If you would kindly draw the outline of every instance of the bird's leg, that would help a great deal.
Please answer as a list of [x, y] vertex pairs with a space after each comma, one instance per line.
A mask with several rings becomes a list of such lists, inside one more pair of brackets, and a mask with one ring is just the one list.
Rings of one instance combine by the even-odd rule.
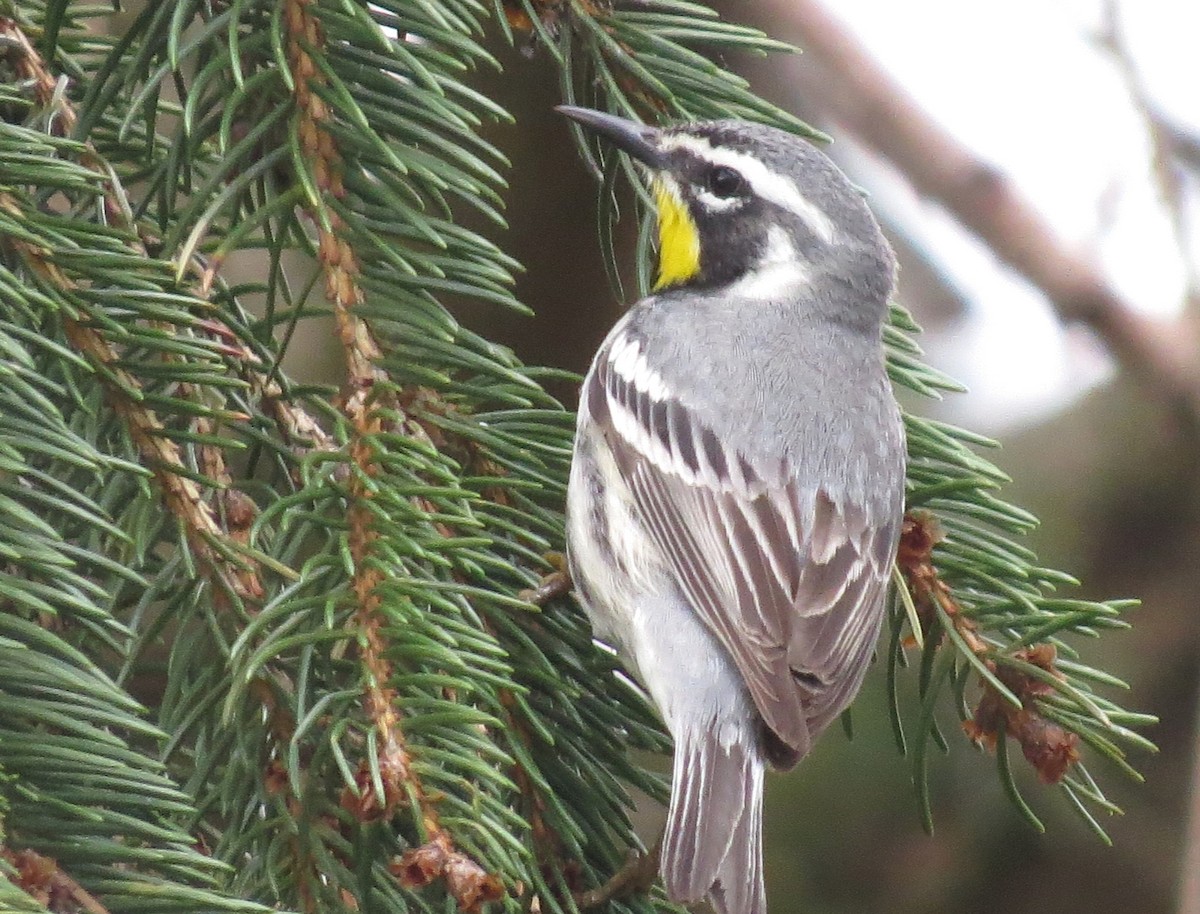
[[520, 599], [538, 606], [543, 606], [551, 600], [568, 594], [573, 586], [564, 556], [560, 553], [552, 552], [544, 556], [547, 561], [555, 570], [544, 576], [536, 587], [521, 591], [519, 595]]
[[661, 832], [652, 848], [645, 852], [632, 849], [628, 852], [625, 864], [601, 886], [587, 891], [573, 894], [577, 905], [581, 909], [596, 907], [613, 898], [646, 891], [652, 886], [658, 874], [663, 836]]

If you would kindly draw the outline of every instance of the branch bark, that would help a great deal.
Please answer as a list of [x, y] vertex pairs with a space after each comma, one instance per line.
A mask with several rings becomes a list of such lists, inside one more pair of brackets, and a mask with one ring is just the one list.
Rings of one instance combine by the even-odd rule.
[[940, 202], [999, 256], [1044, 293], [1063, 320], [1081, 322], [1094, 330], [1121, 364], [1173, 411], [1189, 432], [1200, 432], [1200, 361], [1196, 357], [1197, 335], [1188, 323], [1155, 321], [1136, 312], [1111, 286], [1094, 263], [1070, 248], [1001, 171], [984, 161], [933, 120], [881, 66], [846, 27], [814, 0], [774, 0], [775, 31], [798, 43], [807, 54], [798, 68], [799, 91], [824, 113], [893, 164], [919, 192]]

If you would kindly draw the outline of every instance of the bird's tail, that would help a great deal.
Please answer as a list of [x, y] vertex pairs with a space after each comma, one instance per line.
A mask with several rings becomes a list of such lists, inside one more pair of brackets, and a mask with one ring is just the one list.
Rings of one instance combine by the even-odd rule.
[[711, 733], [686, 733], [676, 740], [672, 793], [662, 848], [661, 873], [668, 896], [677, 901], [692, 902], [707, 895], [718, 914], [767, 914], [763, 877], [761, 831], [761, 813], [764, 764], [749, 733], [745, 741], [722, 747], [715, 734]]

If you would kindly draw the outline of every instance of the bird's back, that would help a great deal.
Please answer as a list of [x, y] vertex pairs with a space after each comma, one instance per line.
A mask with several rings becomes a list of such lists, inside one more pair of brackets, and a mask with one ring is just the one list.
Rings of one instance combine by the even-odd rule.
[[732, 445], [761, 475], [811, 488], [839, 478], [853, 500], [884, 512], [893, 510], [903, 482], [905, 440], [900, 417], [884, 368], [882, 346], [877, 332], [851, 330], [790, 300], [739, 299], [717, 292], [702, 295], [691, 289], [687, 294], [662, 293], [639, 302], [612, 333], [636, 341], [645, 364], [653, 365], [666, 395], [680, 399], [719, 439]]

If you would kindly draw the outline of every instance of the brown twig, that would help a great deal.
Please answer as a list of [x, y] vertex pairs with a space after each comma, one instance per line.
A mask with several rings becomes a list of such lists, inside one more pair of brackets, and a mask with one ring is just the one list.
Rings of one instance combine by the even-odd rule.
[[93, 914], [109, 914], [108, 910], [93, 896], [60, 867], [57, 861], [27, 849], [16, 851], [0, 847], [0, 856], [16, 870], [10, 880], [21, 890], [54, 914], [83, 911]]
[[578, 907], [582, 909], [597, 907], [615, 898], [623, 897], [634, 892], [645, 891], [651, 887], [658, 875], [663, 837], [661, 832], [653, 847], [647, 852], [629, 851], [625, 865], [599, 887], [575, 894], [574, 898]]
[[[353, 310], [364, 300], [357, 278], [358, 264], [349, 243], [339, 232], [344, 228], [341, 218], [328, 207], [309, 207], [318, 235], [318, 259], [324, 272], [326, 297], [332, 304], [349, 374], [343, 409], [352, 431], [349, 454], [352, 471], [349, 483], [351, 505], [348, 511], [349, 549], [354, 565], [352, 588], [355, 597], [357, 625], [362, 634], [360, 651], [367, 674], [364, 708], [379, 736], [378, 769], [382, 776], [384, 796], [369, 791], [360, 798], [362, 815], [389, 816], [406, 797], [405, 784], [412, 774], [400, 731], [396, 695], [389, 685], [393, 672], [385, 654], [386, 641], [378, 591], [383, 575], [370, 561], [377, 535], [368, 503], [372, 497], [370, 480], [380, 472], [371, 441], [383, 430], [377, 403], [371, 399], [377, 375], [374, 363], [381, 354], [366, 324]], [[341, 183], [342, 158], [326, 125], [332, 114], [314, 88], [324, 83], [326, 78], [307, 50], [323, 46], [323, 31], [307, 0], [290, 0], [284, 8], [288, 60], [293, 76], [301, 146], [312, 169], [318, 191], [338, 197], [345, 193]]]
[[998, 255], [1043, 292], [1064, 320], [1084, 322], [1102, 338], [1115, 357], [1174, 411], [1189, 430], [1200, 430], [1200, 360], [1195, 359], [1196, 335], [1189, 325], [1157, 322], [1138, 314], [1111, 286], [1090, 260], [1070, 249], [1002, 173], [979, 158], [932, 119], [895, 80], [891, 78], [850, 31], [816, 0], [774, 0], [775, 31], [789, 34], [806, 52], [796, 67], [798, 90], [831, 118], [890, 161], [922, 193], [939, 201]]
[[[330, 449], [332, 445], [330, 438], [312, 416], [295, 404], [283, 398], [281, 386], [264, 373], [254, 370], [258, 359], [239, 342], [239, 336], [217, 318], [209, 317], [196, 321], [196, 326], [229, 343], [227, 354], [234, 356], [254, 391], [265, 401], [277, 423], [293, 439], [310, 440], [312, 448]], [[49, 112], [58, 134], [68, 136], [74, 132], [78, 119], [76, 111], [65, 93], [57, 91], [58, 83], [19, 24], [10, 18], [0, 17], [0, 35], [9, 41], [13, 66], [18, 75], [32, 85], [34, 98], [42, 109]], [[105, 215], [110, 224], [124, 226], [136, 237], [142, 238], [138, 226], [133, 224], [112, 183], [111, 171], [89, 142], [85, 141], [80, 162], [105, 178], [104, 203]], [[229, 482], [220, 448], [211, 445], [200, 445], [201, 463], [215, 482]], [[200, 276], [198, 300], [206, 301], [215, 278], [211, 270], [202, 268], [193, 255], [193, 272]], [[210, 434], [213, 430], [211, 420], [200, 419], [197, 423], [199, 434]], [[141, 256], [149, 256], [146, 241], [129, 241]], [[193, 385], [180, 385], [180, 393], [185, 397]]]
[[[240, 597], [256, 599], [264, 592], [256, 571], [249, 563], [233, 561], [213, 544], [228, 539], [199, 485], [187, 475], [182, 453], [177, 445], [164, 434], [165, 427], [154, 411], [143, 404], [135, 395], [141, 388], [140, 381], [119, 365], [119, 354], [99, 331], [72, 318], [63, 318], [64, 331], [71, 346], [99, 368], [105, 381], [108, 402], [127, 428], [144, 464], [152, 473], [169, 511], [182, 522], [190, 547], [202, 561], [201, 568]], [[10, 244], [21, 254], [27, 267], [64, 292], [73, 289], [74, 283], [49, 257], [49, 253], [23, 240], [13, 239]], [[23, 210], [9, 194], [0, 194], [0, 206], [19, 218]], [[228, 550], [235, 551], [237, 546], [231, 543]]]
[[424, 845], [408, 852], [390, 868], [392, 872], [403, 886], [410, 888], [421, 888], [438, 879], [443, 879], [451, 896], [455, 898], [460, 909], [471, 914], [478, 912], [483, 904], [499, 900], [503, 893], [503, 886], [496, 876], [484, 873], [474, 861], [455, 849], [446, 833], [439, 831]]
[[[937, 620], [944, 614], [968, 648], [1021, 703], [1017, 708], [986, 678], [980, 677], [982, 696], [971, 719], [964, 723], [964, 732], [975, 743], [994, 749], [1001, 732], [1017, 741], [1026, 757], [1044, 783], [1057, 784], [1079, 758], [1079, 737], [1044, 717], [1038, 710], [1036, 700], [1053, 692], [1052, 687], [1043, 681], [1008, 667], [1001, 667], [992, 659], [990, 647], [980, 635], [976, 623], [963, 612], [949, 586], [941, 577], [935, 564], [933, 550], [943, 536], [932, 515], [922, 512], [907, 512], [904, 519], [897, 562], [916, 607], [926, 637], [937, 630]], [[1037, 644], [1016, 653], [1015, 658], [1060, 678], [1055, 666], [1056, 653], [1052, 644]]]
[[[221, 527], [200, 486], [189, 477], [181, 449], [165, 435], [162, 420], [136, 396], [143, 389], [139, 380], [119, 365], [120, 354], [99, 330], [69, 316], [62, 321], [69, 344], [100, 369], [109, 404], [127, 427], [145, 465], [153, 474], [169, 511], [182, 522], [191, 549], [202, 559], [203, 567], [227, 589], [242, 599], [258, 599], [264, 592], [255, 567], [247, 560], [232, 561], [228, 556], [239, 552], [237, 540]], [[0, 17], [0, 35], [9, 41], [12, 67], [19, 76], [32, 84], [34, 97], [43, 110], [52, 110], [61, 133], [71, 134], [77, 121], [76, 114], [27, 36], [14, 20]], [[63, 291], [74, 289], [73, 280], [52, 261], [51, 253], [21, 240], [12, 240], [13, 247], [21, 253], [26, 266]], [[104, 205], [109, 219], [119, 225], [125, 222], [124, 210], [111, 183], [112, 175], [89, 144], [85, 144], [80, 161], [105, 179]], [[219, 486], [229, 481], [220, 449], [202, 444], [201, 466]], [[17, 201], [7, 194], [0, 196], [0, 205], [16, 216], [22, 215]], [[228, 549], [217, 549], [214, 543], [229, 542]], [[145, 255], [145, 248], [131, 241], [140, 254]], [[209, 422], [205, 421], [204, 433], [212, 432]]]
[[569, 570], [566, 565], [565, 557], [558, 553], [548, 553], [545, 557], [547, 561], [555, 570], [544, 576], [536, 587], [521, 591], [519, 597], [529, 603], [541, 607], [554, 600], [569, 594], [573, 586]]
[[[438, 823], [437, 810], [412, 769], [410, 755], [401, 730], [398, 697], [391, 685], [393, 670], [387, 655], [387, 632], [379, 592], [385, 577], [374, 557], [379, 536], [370, 502], [375, 498], [372, 481], [380, 472], [375, 442], [385, 431], [384, 412], [401, 410], [394, 389], [375, 365], [382, 354], [366, 322], [355, 312], [365, 299], [358, 280], [359, 265], [339, 214], [321, 201], [308, 204], [318, 238], [318, 260], [324, 275], [326, 297], [331, 303], [349, 374], [342, 409], [350, 427], [348, 545], [354, 568], [351, 585], [355, 600], [355, 620], [361, 634], [360, 653], [366, 676], [363, 706], [378, 735], [378, 755], [373, 764], [362, 763], [356, 797], [343, 796], [343, 804], [363, 820], [388, 818], [410, 797], [415, 798], [419, 822], [428, 838], [425, 844], [406, 853], [392, 869], [403, 884], [416, 888], [440, 877], [461, 909], [470, 912], [502, 896], [502, 882], [458, 849]], [[342, 177], [344, 162], [329, 126], [333, 115], [317, 91], [327, 80], [309, 51], [324, 47], [324, 33], [310, 0], [288, 0], [284, 7], [287, 59], [291, 68], [298, 116], [297, 131], [318, 192], [337, 199], [345, 195]], [[383, 795], [376, 790], [373, 772], [378, 772]]]
[[[393, 674], [385, 655], [385, 639], [377, 590], [382, 581], [381, 572], [371, 566], [370, 558], [377, 535], [367, 503], [372, 497], [370, 481], [379, 471], [371, 442], [383, 429], [372, 395], [376, 374], [374, 363], [381, 354], [365, 323], [353, 311], [364, 299], [357, 281], [358, 263], [348, 242], [338, 232], [344, 227], [339, 216], [328, 208], [309, 210], [318, 233], [318, 258], [324, 273], [326, 297], [333, 305], [339, 335], [347, 361], [349, 394], [344, 398], [344, 411], [352, 431], [349, 455], [353, 469], [349, 485], [351, 504], [348, 512], [349, 548], [354, 564], [352, 587], [356, 602], [356, 620], [362, 635], [360, 651], [368, 674], [364, 706], [380, 737], [378, 767], [383, 779], [383, 797], [368, 789], [359, 799], [362, 815], [390, 815], [406, 796], [405, 783], [411, 777], [409, 761], [400, 732], [395, 692], [388, 686]], [[314, 88], [326, 80], [307, 50], [323, 44], [323, 31], [306, 0], [292, 0], [284, 6], [288, 61], [292, 71], [299, 119], [297, 127], [303, 149], [312, 168], [318, 191], [340, 197], [345, 193], [341, 183], [342, 160], [326, 124], [332, 115]]]

